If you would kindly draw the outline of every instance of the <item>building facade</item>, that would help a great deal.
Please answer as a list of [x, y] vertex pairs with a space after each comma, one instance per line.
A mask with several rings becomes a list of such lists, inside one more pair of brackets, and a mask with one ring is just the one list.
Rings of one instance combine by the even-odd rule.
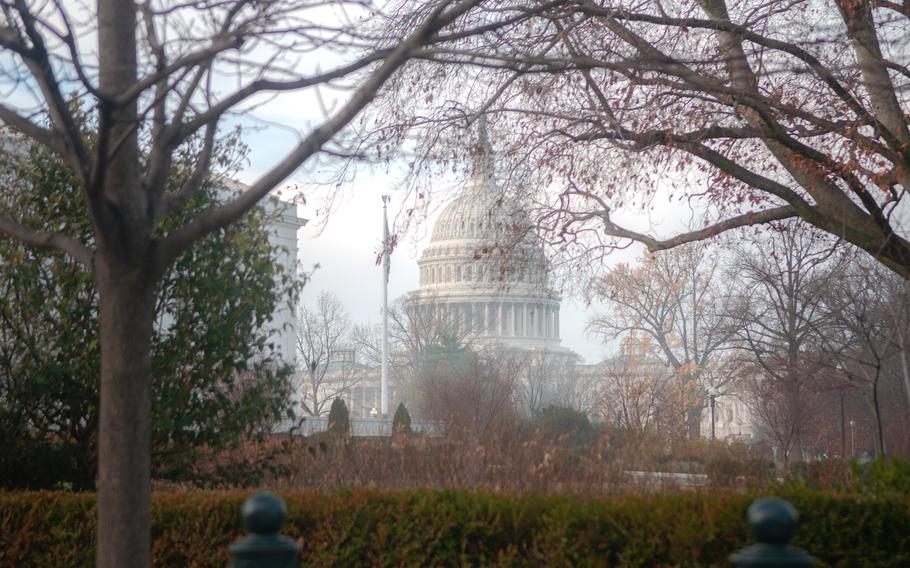
[[490, 149], [482, 133], [483, 152], [475, 163], [474, 172], [465, 190], [444, 208], [434, 225], [430, 242], [418, 260], [420, 279], [419, 288], [409, 294], [408, 301], [418, 313], [420, 320], [433, 322], [438, 326], [445, 326], [476, 343], [525, 350], [568, 352], [560, 344], [560, 297], [549, 285], [550, 265], [531, 228], [528, 215], [519, 205], [504, 197], [496, 186]]
[[[269, 222], [267, 228], [270, 244], [276, 249], [276, 257], [274, 261], [282, 266], [287, 274], [297, 277], [298, 268], [298, 232], [308, 221], [298, 215], [296, 204], [271, 197], [262, 201], [262, 205], [266, 212]], [[296, 334], [297, 324], [294, 306], [289, 306], [287, 302], [279, 302], [273, 314], [270, 324], [274, 332], [270, 339], [280, 353], [282, 360], [292, 366], [296, 366]]]

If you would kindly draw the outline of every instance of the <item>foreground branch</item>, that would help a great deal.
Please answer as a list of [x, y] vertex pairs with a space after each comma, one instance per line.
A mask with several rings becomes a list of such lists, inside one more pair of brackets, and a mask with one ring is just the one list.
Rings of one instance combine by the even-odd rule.
[[92, 257], [92, 251], [76, 240], [60, 232], [47, 232], [34, 230], [17, 223], [4, 215], [0, 215], [0, 235], [3, 234], [39, 248], [55, 250], [67, 254], [84, 265], [87, 269], [91, 269]]
[[758, 212], [751, 212], [724, 220], [699, 230], [684, 233], [665, 240], [660, 240], [646, 234], [629, 230], [619, 226], [610, 219], [609, 210], [605, 210], [600, 216], [604, 226], [604, 232], [611, 236], [633, 240], [642, 243], [652, 252], [670, 249], [684, 244], [703, 240], [716, 236], [733, 229], [769, 223], [799, 216], [790, 206], [783, 206]]

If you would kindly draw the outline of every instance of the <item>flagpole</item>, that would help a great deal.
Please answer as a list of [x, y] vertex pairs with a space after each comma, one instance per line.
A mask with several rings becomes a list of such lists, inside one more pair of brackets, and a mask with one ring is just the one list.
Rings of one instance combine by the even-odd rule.
[[387, 417], [389, 413], [389, 342], [388, 319], [388, 287], [390, 260], [389, 234], [387, 216], [387, 203], [390, 197], [383, 194], [383, 244], [381, 293], [382, 305], [382, 351], [381, 374], [381, 401], [380, 408], [382, 416]]

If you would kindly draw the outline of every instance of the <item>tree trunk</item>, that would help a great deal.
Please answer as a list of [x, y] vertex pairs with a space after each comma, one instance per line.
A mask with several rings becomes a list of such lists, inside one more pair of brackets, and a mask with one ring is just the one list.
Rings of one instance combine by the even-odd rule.
[[903, 384], [905, 393], [908, 411], [910, 411], [910, 366], [908, 366], [907, 353], [903, 339], [901, 335], [900, 348], [901, 364]]
[[883, 429], [883, 424], [878, 390], [879, 384], [878, 378], [872, 383], [872, 394], [870, 402], [874, 423], [874, 444], [876, 457], [884, 457], [886, 453], [885, 443]]
[[802, 442], [803, 412], [799, 381], [791, 379], [786, 387], [787, 395], [788, 414], [792, 424], [792, 432], [791, 451], [797, 461], [804, 461]]
[[151, 554], [149, 522], [150, 516], [150, 424], [151, 420], [150, 349], [155, 301], [154, 280], [140, 271], [130, 271], [122, 277], [101, 276], [98, 283], [100, 294], [101, 348], [100, 421], [98, 447], [98, 536], [96, 564], [99, 568], [130, 567], [141, 568], [150, 566]]

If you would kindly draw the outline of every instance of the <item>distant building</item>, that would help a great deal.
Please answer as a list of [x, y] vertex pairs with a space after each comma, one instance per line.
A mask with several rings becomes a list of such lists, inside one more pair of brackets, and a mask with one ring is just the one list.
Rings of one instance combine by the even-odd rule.
[[[714, 421], [715, 438], [719, 440], [733, 441], [738, 440], [749, 442], [754, 440], [755, 436], [752, 412], [744, 396], [734, 390], [730, 389], [724, 391], [715, 398]], [[701, 433], [704, 438], [711, 438], [712, 415], [709, 401], [702, 412]]]
[[[261, 202], [269, 219], [268, 230], [270, 244], [278, 250], [275, 262], [281, 265], [289, 275], [296, 277], [297, 273], [298, 244], [297, 232], [307, 224], [307, 219], [299, 217], [296, 204], [269, 197]], [[271, 320], [271, 325], [276, 331], [270, 339], [275, 345], [283, 360], [290, 365], [296, 365], [296, 327], [295, 307], [289, 306], [287, 302], [281, 300], [278, 304]]]
[[494, 158], [481, 121], [479, 150], [471, 177], [463, 191], [442, 210], [433, 227], [430, 241], [419, 258], [419, 288], [409, 293], [407, 299], [411, 316], [412, 334], [434, 334], [444, 330], [473, 348], [496, 350], [499, 358], [510, 360], [521, 368], [515, 395], [517, 403], [531, 414], [549, 404], [574, 404], [584, 397], [577, 396], [578, 378], [573, 370], [579, 356], [561, 345], [560, 338], [560, 296], [550, 285], [550, 263], [533, 230], [527, 211], [498, 188], [494, 173]]
[[716, 439], [728, 441], [740, 440], [748, 442], [753, 440], [753, 417], [746, 399], [738, 390], [729, 385], [713, 391], [705, 384], [688, 386], [681, 383], [674, 369], [663, 360], [648, 353], [648, 343], [632, 336], [624, 341], [620, 353], [594, 365], [579, 366], [579, 374], [598, 384], [597, 417], [620, 427], [641, 430], [648, 428], [657, 431], [675, 427], [678, 435], [683, 435], [686, 419], [682, 413], [686, 407], [701, 405], [699, 429], [702, 438], [711, 438], [712, 422], [710, 393], [714, 392], [714, 434]]
[[549, 285], [549, 262], [531, 230], [528, 215], [519, 205], [507, 199], [496, 189], [489, 146], [484, 142], [485, 149], [475, 164], [475, 171], [466, 189], [445, 207], [434, 225], [430, 242], [420, 257], [420, 288], [409, 294], [408, 299], [418, 312], [420, 321], [453, 327], [481, 345], [493, 344], [514, 349], [572, 353], [560, 345], [560, 297]]
[[[296, 277], [298, 266], [298, 231], [307, 224], [308, 220], [299, 216], [296, 204], [270, 195], [259, 202], [265, 211], [267, 222], [266, 229], [268, 233], [270, 245], [276, 249], [275, 262], [281, 266], [287, 274]], [[280, 300], [268, 325], [275, 331], [268, 341], [274, 344], [283, 361], [293, 366], [296, 364], [296, 308]], [[224, 192], [229, 196], [246, 190], [248, 186], [235, 180], [223, 180]]]
[[[579, 356], [560, 344], [560, 296], [549, 285], [550, 264], [530, 227], [529, 216], [519, 205], [503, 197], [496, 187], [493, 172], [492, 152], [481, 128], [481, 152], [475, 161], [473, 175], [464, 190], [444, 208], [434, 225], [430, 242], [419, 258], [419, 288], [406, 296], [413, 334], [430, 334], [445, 330], [472, 347], [498, 349], [505, 356], [527, 360], [527, 378], [534, 383], [541, 371], [572, 366]], [[376, 415], [380, 406], [380, 369], [364, 366], [360, 380], [343, 395], [353, 416]], [[562, 373], [548, 385], [524, 385], [517, 396], [536, 401], [530, 406], [563, 400], [551, 391], [574, 383], [574, 373]], [[409, 387], [403, 384], [393, 367], [390, 378], [390, 411], [408, 398]], [[338, 361], [336, 375], [342, 381], [341, 366], [357, 364], [350, 353], [351, 361]]]

